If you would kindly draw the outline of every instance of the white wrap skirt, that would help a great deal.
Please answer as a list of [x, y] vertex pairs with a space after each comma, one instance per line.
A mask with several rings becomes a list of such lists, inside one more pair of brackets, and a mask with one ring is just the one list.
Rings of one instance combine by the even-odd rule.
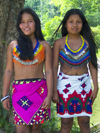
[[58, 77], [57, 86], [57, 90], [59, 98], [59, 103], [57, 105], [57, 116], [63, 118], [68, 118], [82, 116], [91, 116], [92, 114], [92, 99], [91, 101], [90, 96], [92, 92], [91, 82], [90, 78], [89, 73], [84, 73], [86, 74], [80, 75], [70, 76], [65, 74], [61, 72], [59, 72]]

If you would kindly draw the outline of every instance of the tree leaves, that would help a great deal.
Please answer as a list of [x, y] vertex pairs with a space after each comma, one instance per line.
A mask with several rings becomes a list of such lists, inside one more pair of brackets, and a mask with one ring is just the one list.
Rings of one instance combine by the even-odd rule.
[[[76, 8], [81, 9], [84, 14], [88, 22], [91, 27], [98, 27], [96, 26], [100, 25], [100, 1], [98, 0], [70, 0], [72, 1], [68, 0], [48, 0], [50, 1], [46, 0], [26, 0], [25, 2], [25, 6], [29, 6], [37, 13], [40, 18], [42, 27], [42, 30], [46, 40], [51, 43], [53, 43], [52, 41], [52, 37], [55, 30], [56, 30], [65, 14], [69, 9]], [[56, 38], [53, 39], [56, 39], [61, 37], [60, 33], [58, 33]], [[92, 31], [95, 32], [95, 30]], [[94, 38], [96, 39], [98, 37]], [[42, 2], [42, 7], [41, 5]], [[99, 35], [95, 35], [97, 36]]]

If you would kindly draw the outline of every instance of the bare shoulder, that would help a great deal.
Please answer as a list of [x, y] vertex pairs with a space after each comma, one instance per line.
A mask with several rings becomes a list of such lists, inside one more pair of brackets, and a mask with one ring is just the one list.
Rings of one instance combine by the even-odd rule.
[[14, 46], [15, 48], [17, 44], [18, 45], [17, 41], [15, 40], [13, 41], [11, 41], [8, 46], [8, 50], [9, 49], [13, 50], [14, 48]]
[[84, 40], [89, 47], [89, 44], [87, 40], [85, 38]]
[[51, 45], [46, 41], [40, 41], [40, 43], [46, 48], [44, 49], [49, 49], [47, 48], [51, 49]]
[[51, 45], [46, 41], [40, 41], [40, 42], [43, 46], [45, 49], [45, 59], [46, 59], [48, 60], [44, 60], [46, 61], [51, 59], [52, 57], [52, 52]]
[[59, 38], [61, 39], [58, 39], [54, 41], [54, 45], [61, 45], [61, 44], [63, 40], [63, 38]]
[[53, 46], [57, 48], [62, 49], [64, 47], [65, 43], [65, 37], [62, 37], [62, 38], [55, 40], [54, 45]]

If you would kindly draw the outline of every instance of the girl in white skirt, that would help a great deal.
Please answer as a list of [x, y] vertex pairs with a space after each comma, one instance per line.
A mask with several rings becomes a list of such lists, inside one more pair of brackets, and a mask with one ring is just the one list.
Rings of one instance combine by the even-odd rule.
[[[95, 42], [93, 41], [93, 37], [89, 26], [88, 23], [83, 14], [79, 9], [71, 9], [65, 14], [64, 18], [61, 23], [56, 32], [58, 31], [60, 26], [62, 26], [61, 30], [62, 36], [62, 38], [57, 40], [54, 42], [53, 51], [53, 61], [54, 81], [54, 82], [53, 102], [57, 104], [57, 116], [62, 118], [61, 119], [61, 128], [60, 133], [70, 133], [73, 123], [73, 117], [77, 117], [78, 119], [78, 123], [80, 127], [81, 133], [90, 133], [90, 126], [89, 121], [90, 123], [90, 117], [92, 114], [92, 105], [97, 95], [98, 90], [97, 71], [97, 60], [95, 48], [96, 46]], [[93, 82], [94, 88], [92, 92], [90, 77], [88, 70], [87, 64], [89, 64], [89, 68]], [[60, 71], [57, 78], [57, 74], [59, 63], [60, 61], [61, 68], [60, 66]]]

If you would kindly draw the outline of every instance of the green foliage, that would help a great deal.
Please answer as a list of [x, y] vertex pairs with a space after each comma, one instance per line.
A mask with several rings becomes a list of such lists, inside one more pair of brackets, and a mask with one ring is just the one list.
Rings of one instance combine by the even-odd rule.
[[[46, 23], [44, 27], [46, 28], [43, 29], [43, 33], [45, 37], [45, 39], [49, 41], [49, 43], [52, 43], [51, 40], [53, 37], [53, 35], [55, 31], [55, 29], [57, 29], [61, 21], [61, 18], [57, 16], [54, 17], [54, 18]], [[54, 39], [56, 39], [61, 37], [60, 34], [60, 33], [56, 36], [58, 37]]]
[[38, 15], [41, 21], [42, 25], [43, 28], [45, 26], [43, 25], [47, 22], [49, 21], [47, 20], [51, 20], [51, 17], [52, 19], [55, 15], [56, 12], [56, 15], [60, 15], [58, 8], [59, 7], [55, 7], [53, 3], [52, 4], [51, 0], [50, 1], [46, 0], [26, 0], [25, 3], [24, 7], [28, 7], [28, 6], [32, 8]]
[[9, 123], [8, 112], [8, 111], [4, 109], [1, 102], [0, 103], [0, 128], [1, 128], [5, 131], [7, 132], [5, 133], [13, 133], [15, 132], [11, 129], [13, 128], [13, 124], [11, 123]]
[[[99, 118], [100, 114], [100, 106], [98, 106], [100, 102], [100, 88], [97, 95], [97, 97], [94, 102], [92, 107], [93, 113], [91, 119], [90, 117], [90, 122], [91, 126], [93, 126], [97, 124], [98, 123], [100, 123], [100, 116]], [[99, 58], [97, 59], [100, 59], [100, 50], [99, 53]], [[98, 82], [99, 85], [99, 89], [100, 87], [100, 80], [99, 83]], [[98, 58], [98, 55], [97, 56]]]
[[[57, 117], [56, 108], [56, 104], [52, 103], [51, 108], [51, 117], [50, 121], [46, 122], [44, 122], [43, 126], [42, 124], [42, 129], [44, 129], [48, 132], [46, 133], [59, 133], [60, 128], [61, 126], [61, 122], [59, 117]], [[74, 121], [73, 126], [71, 132], [72, 133], [80, 133], [80, 131], [79, 127], [77, 123], [77, 118], [75, 118]]]
[[99, 48], [97, 53], [98, 54], [96, 54], [99, 61], [100, 61], [100, 50]]
[[51, 116], [50, 120], [46, 122], [46, 120], [42, 126], [42, 129], [44, 129], [48, 132], [46, 133], [52, 133], [50, 132], [54, 133], [53, 132], [57, 133], [55, 132], [59, 131], [59, 120], [61, 120], [57, 117], [56, 116], [56, 108], [55, 104], [52, 103], [51, 108]]
[[[71, 0], [73, 1], [67, 0], [60, 0], [62, 1], [56, 0], [25, 0], [25, 7], [30, 6], [38, 15], [41, 21], [42, 30], [45, 38], [50, 44], [53, 44], [53, 39], [52, 41], [53, 34], [56, 30], [65, 14], [68, 10], [73, 8], [77, 8], [81, 10], [83, 10], [82, 11], [86, 17], [87, 21], [88, 21], [90, 26], [96, 28], [97, 26], [97, 29], [99, 24], [100, 26], [100, 1], [98, 0]], [[94, 33], [96, 33], [95, 39], [97, 42], [98, 47], [99, 45], [100, 40], [99, 37], [99, 31], [98, 33], [94, 31], [94, 29], [92, 28]], [[57, 35], [54, 39], [57, 39], [61, 37], [60, 30]]]
[[80, 133], [80, 129], [77, 122], [77, 118], [75, 116], [72, 128], [71, 133]]
[[94, 37], [96, 43], [98, 48], [100, 49], [100, 26], [96, 26], [98, 27], [91, 27]]
[[2, 42], [3, 44], [7, 44], [6, 43], [3, 39]]

